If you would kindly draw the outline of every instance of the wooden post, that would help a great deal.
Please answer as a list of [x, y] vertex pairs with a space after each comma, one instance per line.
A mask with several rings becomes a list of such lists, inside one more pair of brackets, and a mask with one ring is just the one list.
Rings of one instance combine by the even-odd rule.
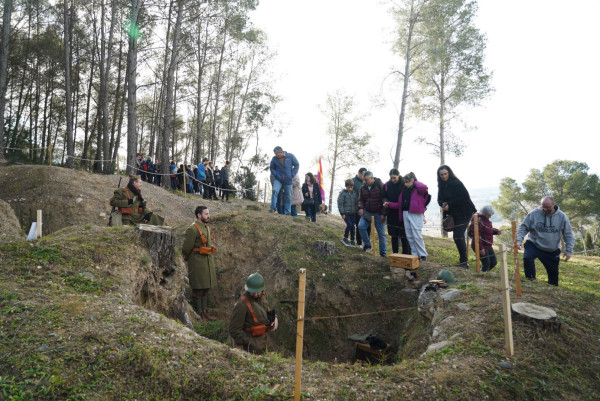
[[119, 159], [117, 155], [116, 161], [117, 175], [120, 175], [119, 168]]
[[303, 357], [303, 339], [305, 303], [306, 270], [307, 269], [300, 269], [299, 277], [298, 310], [297, 327], [296, 350], [295, 378], [294, 395], [294, 401], [300, 401], [301, 391], [302, 355]]
[[37, 237], [38, 239], [42, 237], [42, 210], [37, 210], [37, 223], [36, 221]]
[[183, 189], [184, 197], [188, 197], [186, 196], [187, 182], [186, 183], [187, 178], [186, 165], [184, 162], [183, 167], [183, 172], [182, 170], [183, 176]]
[[52, 164], [52, 160], [53, 148], [52, 144], [50, 144], [49, 148], [48, 152], [49, 150], [49, 166], [53, 165]]
[[371, 219], [371, 235], [372, 253], [374, 256], [376, 253], [376, 246], [375, 237], [376, 237], [375, 233], [376, 233], [374, 221], [375, 221], [376, 216], [372, 216]]
[[267, 191], [268, 187], [266, 181], [265, 184], [264, 194], [263, 203], [263, 210], [266, 206], [267, 194]]
[[257, 202], [259, 201], [260, 189], [260, 182], [258, 182], [257, 185], [256, 201]]
[[510, 357], [514, 355], [514, 348], [512, 326], [511, 304], [510, 301], [509, 286], [507, 262], [507, 258], [505, 250], [505, 247], [502, 243], [499, 247], [501, 266], [501, 282], [502, 302], [504, 318], [505, 334], [505, 344], [507, 353]]
[[514, 273], [515, 277], [516, 293], [517, 297], [521, 297], [522, 295], [521, 282], [519, 268], [518, 252], [517, 235], [517, 229], [516, 220], [511, 222], [512, 229], [513, 243], [513, 247], [514, 261], [515, 269]]
[[476, 264], [476, 272], [480, 272], [480, 249], [479, 228], [479, 219], [478, 214], [475, 214], [473, 218], [474, 220], [474, 235], [473, 239], [475, 248]]

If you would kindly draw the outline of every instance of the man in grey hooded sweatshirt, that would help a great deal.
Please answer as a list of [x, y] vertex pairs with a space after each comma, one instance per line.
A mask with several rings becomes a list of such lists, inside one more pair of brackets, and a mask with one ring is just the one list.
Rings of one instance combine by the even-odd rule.
[[529, 234], [528, 240], [524, 245], [525, 250], [523, 260], [525, 275], [530, 281], [536, 281], [536, 273], [534, 261], [537, 257], [547, 270], [549, 284], [558, 286], [560, 245], [561, 234], [564, 239], [566, 246], [564, 256], [565, 261], [569, 260], [573, 252], [575, 240], [568, 217], [555, 205], [553, 197], [547, 197], [542, 198], [540, 207], [530, 212], [519, 227], [517, 235], [517, 242], [520, 250], [525, 234]]

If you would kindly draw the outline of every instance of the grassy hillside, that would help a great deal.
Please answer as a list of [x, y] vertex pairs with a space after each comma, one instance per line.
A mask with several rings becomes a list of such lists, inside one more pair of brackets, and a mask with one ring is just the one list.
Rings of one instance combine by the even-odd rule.
[[[560, 288], [547, 286], [542, 267], [537, 282], [524, 282], [521, 300], [511, 291], [512, 302], [525, 301], [553, 308], [563, 323], [560, 332], [545, 331], [515, 320], [514, 325], [515, 357], [505, 357], [499, 270], [484, 274], [448, 266], [456, 257], [452, 239], [426, 238], [430, 259], [418, 271], [424, 280], [442, 268], [452, 268], [459, 281], [454, 287], [464, 291], [459, 299], [444, 306], [441, 326], [453, 343], [435, 353], [422, 355], [432, 339], [430, 323], [417, 313], [408, 282], [389, 280], [387, 260], [338, 245], [335, 256], [323, 257], [314, 251], [314, 240], [330, 240], [338, 244], [342, 226], [341, 218], [325, 217], [316, 224], [260, 211], [245, 211], [242, 200], [235, 206], [215, 212], [213, 225], [219, 248], [217, 259], [219, 288], [211, 294], [211, 307], [221, 321], [196, 327], [203, 337], [171, 318], [163, 293], [176, 291], [186, 268], [178, 256], [176, 276], [156, 286], [156, 267], [133, 229], [126, 227], [109, 228], [93, 222], [68, 226], [34, 242], [16, 242], [0, 245], [0, 399], [15, 400], [287, 400], [292, 399], [294, 382], [295, 304], [280, 302], [297, 296], [297, 269], [308, 268], [307, 317], [333, 317], [305, 323], [305, 363], [303, 371], [303, 399], [325, 400], [468, 399], [595, 400], [600, 398], [600, 318], [597, 311], [600, 298], [600, 258], [575, 258], [561, 265]], [[246, 275], [258, 270], [267, 277], [267, 291], [281, 318], [280, 329], [273, 334], [273, 350], [264, 356], [254, 356], [229, 348], [224, 342], [228, 315]], [[352, 350], [345, 336], [373, 328], [394, 346], [397, 357], [392, 365], [334, 363], [347, 360]], [[333, 316], [384, 311], [400, 307], [407, 310], [340, 319]], [[512, 368], [499, 367], [500, 362], [508, 362]], [[175, 227], [179, 234], [186, 226]], [[97, 189], [109, 193], [110, 187]]]

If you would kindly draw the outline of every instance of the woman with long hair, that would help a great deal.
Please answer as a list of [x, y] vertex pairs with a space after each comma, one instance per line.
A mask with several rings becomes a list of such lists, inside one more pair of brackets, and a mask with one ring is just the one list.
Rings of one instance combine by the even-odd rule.
[[465, 235], [469, 222], [476, 209], [467, 190], [463, 184], [456, 176], [448, 165], [442, 165], [437, 169], [438, 191], [438, 204], [442, 208], [444, 217], [451, 215], [454, 221], [453, 234], [453, 238], [459, 253], [459, 266], [468, 269], [467, 250]]
[[322, 202], [321, 197], [320, 187], [316, 179], [312, 173], [308, 172], [305, 176], [305, 182], [302, 186], [302, 191], [304, 199], [302, 204], [302, 208], [306, 213], [306, 219], [316, 223], [316, 212], [319, 208], [319, 206]]

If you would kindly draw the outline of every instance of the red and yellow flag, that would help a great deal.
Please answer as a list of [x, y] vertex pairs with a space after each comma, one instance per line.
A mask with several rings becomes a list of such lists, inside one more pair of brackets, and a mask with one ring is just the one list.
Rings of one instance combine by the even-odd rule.
[[319, 184], [322, 202], [324, 203], [325, 201], [325, 196], [324, 183], [322, 165], [321, 160], [321, 156], [319, 159], [319, 167], [317, 175], [317, 181]]

